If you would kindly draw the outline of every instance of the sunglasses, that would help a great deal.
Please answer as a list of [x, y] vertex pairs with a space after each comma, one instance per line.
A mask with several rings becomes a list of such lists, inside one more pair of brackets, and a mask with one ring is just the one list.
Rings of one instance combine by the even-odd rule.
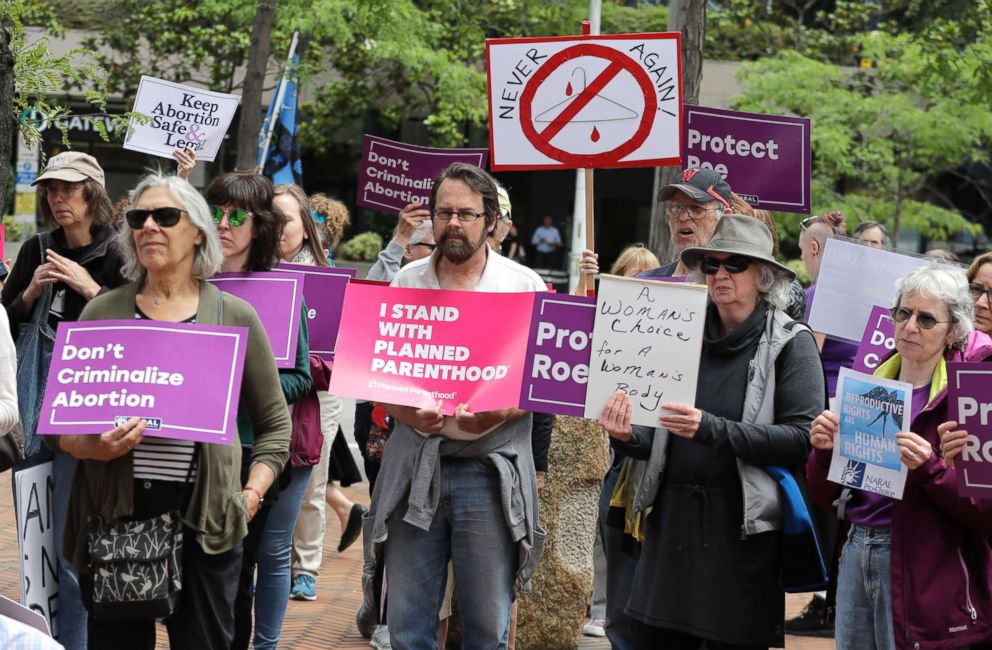
[[892, 310], [892, 317], [896, 323], [900, 323], [907, 322], [911, 317], [915, 315], [917, 324], [920, 328], [928, 330], [933, 329], [939, 323], [948, 323], [952, 322], [951, 320], [943, 321], [937, 319], [932, 315], [925, 313], [916, 313], [902, 307]]
[[234, 228], [242, 226], [248, 218], [252, 216], [252, 212], [242, 209], [236, 208], [228, 210], [215, 206], [210, 206], [212, 217], [215, 224], [219, 225], [222, 221], [225, 215], [227, 216], [230, 226]]
[[133, 209], [126, 212], [125, 216], [127, 224], [134, 230], [141, 230], [149, 217], [149, 215], [158, 226], [167, 228], [175, 226], [179, 222], [182, 213], [187, 212], [186, 210], [173, 207], [164, 207], [153, 209]]
[[807, 229], [810, 226], [820, 221], [820, 215], [816, 215], [803, 219], [800, 224], [800, 229], [803, 230]]
[[753, 260], [747, 257], [739, 255], [735, 255], [722, 260], [712, 257], [704, 257], [701, 263], [701, 271], [707, 275], [712, 275], [717, 273], [721, 265], [725, 268], [728, 273], [737, 274], [746, 270], [751, 264]]

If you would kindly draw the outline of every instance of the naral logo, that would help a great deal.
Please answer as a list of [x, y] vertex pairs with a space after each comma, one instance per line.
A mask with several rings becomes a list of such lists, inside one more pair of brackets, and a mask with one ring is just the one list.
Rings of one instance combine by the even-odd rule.
[[146, 422], [146, 430], [153, 430], [157, 431], [162, 429], [163, 422], [160, 418], [137, 416], [116, 416], [114, 422], [115, 426], [120, 426], [133, 417], [138, 417]]

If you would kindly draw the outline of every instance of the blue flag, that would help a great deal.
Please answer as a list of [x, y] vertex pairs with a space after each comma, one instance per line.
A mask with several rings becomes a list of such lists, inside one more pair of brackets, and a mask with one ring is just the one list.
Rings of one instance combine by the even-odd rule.
[[[299, 59], [294, 55], [293, 66], [280, 82], [286, 86], [277, 122], [271, 136], [268, 153], [262, 173], [271, 179], [274, 184], [294, 183], [302, 187], [303, 182], [298, 133], [296, 122], [297, 96], [296, 82], [291, 73]], [[268, 130], [278, 95], [278, 86], [264, 120], [259, 141], [260, 147], [264, 144], [264, 137]], [[260, 162], [263, 154], [260, 148], [258, 162]]]

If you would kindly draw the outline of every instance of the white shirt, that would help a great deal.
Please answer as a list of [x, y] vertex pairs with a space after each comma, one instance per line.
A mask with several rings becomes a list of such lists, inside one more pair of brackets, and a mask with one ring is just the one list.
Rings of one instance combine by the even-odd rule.
[[[487, 262], [479, 281], [473, 291], [496, 293], [518, 293], [547, 291], [547, 286], [539, 275], [532, 270], [489, 250], [487, 245]], [[394, 287], [440, 289], [436, 271], [436, 264], [441, 254], [438, 250], [430, 256], [410, 263], [402, 268], [390, 285]], [[440, 434], [451, 439], [468, 440], [478, 439], [479, 435], [461, 430], [455, 423], [454, 417], [445, 417]], [[482, 434], [490, 433], [491, 429]]]

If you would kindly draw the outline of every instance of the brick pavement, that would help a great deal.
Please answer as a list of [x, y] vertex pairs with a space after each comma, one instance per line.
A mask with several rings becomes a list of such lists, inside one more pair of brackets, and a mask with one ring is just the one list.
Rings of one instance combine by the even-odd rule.
[[[361, 548], [357, 543], [343, 554], [337, 554], [336, 547], [340, 532], [336, 517], [332, 516], [328, 526], [322, 571], [317, 583], [318, 600], [313, 602], [290, 601], [279, 647], [291, 650], [363, 650], [368, 648], [368, 641], [360, 637], [354, 626], [354, 614], [360, 601]], [[19, 600], [19, 569], [17, 555], [16, 528], [11, 500], [10, 477], [9, 472], [0, 479], [0, 493], [7, 495], [0, 499], [0, 594]], [[787, 650], [833, 650], [832, 640], [789, 638], [786, 643]], [[346, 489], [350, 499], [368, 505], [367, 485], [363, 484]], [[607, 640], [584, 637], [580, 650], [609, 650]], [[791, 596], [786, 604], [790, 616], [799, 611], [805, 603], [805, 596]], [[169, 648], [164, 629], [160, 629], [158, 648]]]

